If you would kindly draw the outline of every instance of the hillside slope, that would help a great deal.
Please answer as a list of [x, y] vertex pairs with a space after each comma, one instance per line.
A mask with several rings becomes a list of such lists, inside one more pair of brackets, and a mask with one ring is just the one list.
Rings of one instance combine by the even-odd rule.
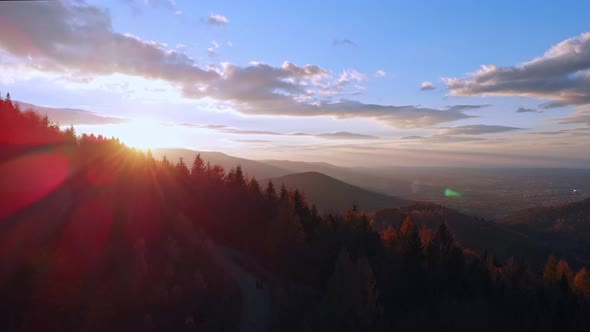
[[373, 192], [354, 186], [318, 172], [304, 172], [271, 179], [277, 188], [283, 184], [287, 187], [293, 189], [298, 189], [304, 191], [308, 201], [316, 205], [320, 211], [343, 211], [348, 208], [352, 207], [355, 203], [362, 209], [369, 211], [373, 211], [389, 207], [401, 206], [410, 202], [402, 199]]
[[406, 216], [410, 216], [419, 228], [426, 226], [436, 232], [441, 223], [446, 223], [456, 240], [464, 247], [474, 249], [480, 253], [485, 251], [492, 252], [502, 259], [506, 259], [511, 256], [524, 257], [530, 262], [539, 267], [543, 264], [550, 252], [543, 243], [532, 237], [509, 226], [487, 221], [482, 219], [463, 214], [455, 210], [431, 203], [418, 203], [398, 208], [379, 210], [375, 215], [375, 227], [380, 230], [384, 229], [391, 225], [398, 227]]
[[554, 249], [555, 252], [571, 260], [584, 264], [590, 264], [590, 198], [577, 202], [547, 207], [542, 207], [525, 209], [514, 213], [502, 219], [501, 222], [521, 232], [528, 234], [537, 238], [544, 243]]

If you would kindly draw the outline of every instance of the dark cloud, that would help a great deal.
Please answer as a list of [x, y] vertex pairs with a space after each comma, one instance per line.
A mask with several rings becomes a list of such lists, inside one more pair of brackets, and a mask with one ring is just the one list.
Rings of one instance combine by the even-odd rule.
[[578, 105], [590, 105], [590, 31], [563, 41], [552, 47], [542, 56], [518, 65], [506, 67], [491, 65], [484, 65], [481, 70], [470, 74], [462, 78], [445, 78], [444, 81], [450, 91], [451, 95], [460, 96], [483, 95], [524, 96], [548, 99], [561, 104]]
[[334, 39], [332, 43], [332, 45], [336, 47], [339, 46], [351, 46], [355, 47], [357, 46], [356, 43], [349, 39]]
[[520, 107], [514, 112], [519, 113], [542, 113], [542, 111], [536, 109]]

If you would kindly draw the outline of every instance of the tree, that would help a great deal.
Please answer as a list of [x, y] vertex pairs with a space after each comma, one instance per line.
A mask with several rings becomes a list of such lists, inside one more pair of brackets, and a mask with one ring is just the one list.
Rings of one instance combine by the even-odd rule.
[[180, 157], [178, 162], [175, 167], [175, 171], [176, 175], [179, 179], [185, 180], [189, 178], [190, 173], [187, 166], [182, 157]]
[[328, 282], [326, 294], [320, 308], [319, 325], [318, 330], [329, 331], [370, 331], [374, 330], [379, 317], [380, 309], [377, 303], [378, 293], [375, 278], [369, 262], [364, 255], [359, 256], [354, 263], [347, 251], [342, 248], [335, 263], [334, 271]]
[[280, 197], [279, 197], [281, 201], [286, 202], [284, 201], [288, 201], [289, 197], [289, 193], [284, 183], [281, 186], [280, 193]]
[[421, 257], [422, 250], [420, 236], [419, 238], [419, 233], [415, 224], [412, 220], [410, 216], [406, 216], [402, 222], [399, 233], [400, 245], [400, 252], [404, 257], [406, 266], [418, 264]]
[[399, 239], [399, 235], [397, 231], [393, 225], [390, 225], [381, 233], [381, 237], [383, 242], [386, 247], [391, 248], [395, 248], [397, 243]]
[[573, 283], [573, 287], [577, 294], [578, 294], [588, 299], [590, 299], [590, 276], [587, 269], [583, 268], [575, 275]]
[[268, 200], [272, 201], [276, 201], [278, 199], [276, 191], [273, 183], [269, 179], [268, 184], [265, 190], [265, 196]]
[[192, 164], [190, 173], [193, 180], [197, 181], [203, 178], [205, 175], [206, 170], [204, 160], [202, 159], [200, 154], [197, 154]]
[[64, 134], [66, 141], [67, 142], [72, 144], [77, 142], [77, 139], [73, 125], [72, 125], [64, 131]]
[[257, 196], [261, 195], [261, 189], [259, 184], [255, 177], [251, 178], [249, 183], [248, 186], [248, 191]]
[[419, 235], [421, 243], [422, 248], [427, 248], [430, 243], [431, 242], [434, 235], [432, 229], [430, 228], [426, 225], [424, 225], [420, 230]]

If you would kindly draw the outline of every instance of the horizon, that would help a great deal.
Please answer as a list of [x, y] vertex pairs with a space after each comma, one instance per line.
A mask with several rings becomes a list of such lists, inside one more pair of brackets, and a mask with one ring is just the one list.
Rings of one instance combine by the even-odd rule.
[[[59, 118], [62, 126], [74, 125], [78, 134], [91, 133], [117, 137], [133, 148], [184, 148], [218, 152], [253, 160], [317, 161], [347, 167], [573, 168], [590, 168], [590, 157], [579, 152], [590, 151], [590, 93], [589, 87], [590, 28], [577, 13], [590, 10], [590, 4], [573, 2], [556, 12], [548, 2], [537, 3], [533, 9], [525, 3], [479, 4], [456, 2], [422, 8], [414, 4], [382, 4], [370, 1], [358, 7], [334, 2], [311, 8], [298, 4], [264, 5], [224, 2], [206, 5], [183, 1], [112, 1], [0, 2], [0, 28], [8, 33], [0, 34], [0, 90], [25, 103], [61, 109], [80, 109], [104, 116], [99, 123], [85, 115]], [[517, 14], [526, 9], [527, 15]]]

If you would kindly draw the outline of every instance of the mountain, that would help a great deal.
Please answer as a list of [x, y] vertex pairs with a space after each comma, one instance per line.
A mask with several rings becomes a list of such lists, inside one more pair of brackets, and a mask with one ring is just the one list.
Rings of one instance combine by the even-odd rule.
[[343, 211], [348, 208], [352, 207], [355, 202], [362, 209], [369, 211], [373, 211], [387, 207], [395, 207], [410, 203], [403, 199], [373, 192], [357, 187], [321, 173], [317, 172], [305, 172], [301, 173], [291, 174], [276, 178], [271, 179], [277, 188], [283, 184], [287, 187], [293, 189], [298, 189], [304, 192], [308, 201], [315, 204], [320, 211]]
[[538, 267], [542, 266], [550, 252], [544, 244], [536, 238], [505, 225], [470, 216], [436, 204], [422, 202], [398, 208], [383, 209], [375, 213], [374, 222], [376, 229], [383, 230], [392, 225], [398, 228], [404, 218], [409, 215], [419, 228], [426, 226], [435, 231], [445, 222], [454, 237], [462, 247], [474, 249], [481, 254], [486, 250], [493, 253], [503, 260], [511, 256], [524, 257]]
[[17, 101], [14, 104], [18, 104], [22, 111], [32, 110], [43, 116], [47, 115], [50, 120], [61, 125], [86, 125], [109, 124], [128, 122], [128, 119], [101, 115], [97, 113], [78, 109], [45, 107], [23, 102]]
[[227, 171], [240, 165], [246, 175], [259, 179], [277, 177], [292, 173], [291, 171], [263, 163], [258, 161], [235, 157], [220, 152], [204, 151], [196, 151], [188, 149], [168, 148], [161, 148], [152, 150], [154, 157], [159, 158], [166, 156], [171, 162], [176, 163], [181, 156], [190, 169], [190, 167], [196, 155], [200, 153], [205, 162], [209, 162], [213, 165], [217, 164], [224, 167]]
[[323, 162], [307, 162], [283, 160], [261, 160], [266, 164], [288, 170], [294, 173], [311, 172], [318, 172], [369, 191], [377, 192], [385, 195], [402, 196], [411, 195], [413, 188], [413, 184], [412, 180], [374, 175], [371, 169], [365, 169], [342, 167]]

